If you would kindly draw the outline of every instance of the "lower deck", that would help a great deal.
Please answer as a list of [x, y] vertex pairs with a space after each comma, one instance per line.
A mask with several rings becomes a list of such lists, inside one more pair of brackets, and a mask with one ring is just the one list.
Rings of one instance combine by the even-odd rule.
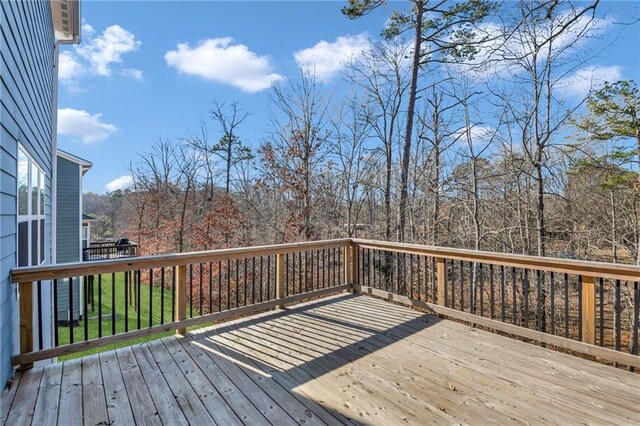
[[513, 424], [636, 424], [640, 419], [640, 375], [427, 315], [368, 296], [345, 294], [192, 332], [184, 338], [172, 337], [37, 368], [15, 376], [13, 383], [2, 395], [0, 418], [9, 425], [70, 425], [189, 424], [195, 425], [270, 424], [284, 425], [305, 424]]

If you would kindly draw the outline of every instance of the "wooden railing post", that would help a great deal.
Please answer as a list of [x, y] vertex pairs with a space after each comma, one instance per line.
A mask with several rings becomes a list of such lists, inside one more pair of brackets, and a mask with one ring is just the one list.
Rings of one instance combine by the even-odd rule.
[[447, 306], [446, 287], [446, 277], [447, 273], [446, 263], [446, 259], [441, 257], [436, 258], [437, 278], [437, 304], [443, 306]]
[[[276, 299], [281, 299], [285, 297], [285, 253], [278, 253], [276, 260]], [[277, 306], [280, 310], [284, 308], [284, 303]]]
[[[20, 321], [20, 350], [21, 354], [28, 353], [33, 351], [33, 282], [24, 282], [19, 284], [19, 299]], [[33, 367], [33, 362], [19, 366], [21, 370], [29, 369]]]
[[582, 341], [591, 344], [595, 344], [596, 340], [596, 293], [595, 278], [591, 276], [583, 276], [582, 285]]
[[352, 254], [353, 246], [351, 245], [345, 245], [343, 252], [343, 264], [344, 276], [343, 278], [344, 284], [353, 284], [353, 252]]
[[[186, 305], [187, 283], [187, 265], [180, 265], [176, 267], [176, 274], [174, 278], [175, 282], [175, 289], [176, 293], [175, 298], [175, 305], [176, 321], [180, 321], [186, 319]], [[183, 335], [186, 333], [186, 328], [180, 328], [176, 330], [176, 334]]]

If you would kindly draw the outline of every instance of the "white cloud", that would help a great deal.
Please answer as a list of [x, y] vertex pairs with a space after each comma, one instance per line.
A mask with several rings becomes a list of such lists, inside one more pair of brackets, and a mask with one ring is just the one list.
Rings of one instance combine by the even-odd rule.
[[122, 56], [123, 54], [135, 51], [139, 48], [141, 42], [135, 39], [133, 34], [118, 25], [113, 25], [106, 28], [99, 36], [89, 39], [86, 44], [79, 46], [76, 50], [78, 54], [87, 60], [90, 64], [92, 72], [97, 75], [106, 76], [111, 76], [111, 64], [122, 62]]
[[121, 176], [111, 181], [105, 185], [106, 192], [112, 192], [118, 190], [123, 190], [128, 188], [133, 185], [133, 177], [128, 175], [124, 175], [126, 176]]
[[454, 132], [453, 136], [457, 142], [464, 145], [468, 145], [467, 134], [467, 129], [469, 133], [470, 141], [473, 145], [484, 144], [490, 142], [494, 137], [497, 130], [493, 127], [484, 126], [476, 125], [469, 128], [463, 128], [458, 131]]
[[[487, 42], [479, 45], [480, 50], [471, 64], [450, 65], [450, 68], [475, 80], [485, 81], [493, 77], [517, 75], [523, 73], [522, 60], [529, 62], [535, 45], [539, 47], [537, 58], [539, 63], [545, 60], [548, 54], [548, 40], [551, 34], [558, 34], [560, 23], [569, 21], [575, 15], [575, 10], [567, 10], [558, 16], [555, 21], [549, 20], [545, 21], [546, 25], [539, 24], [534, 38], [529, 27], [524, 27], [514, 32], [508, 30], [495, 23], [489, 22], [479, 25], [477, 29], [477, 38], [485, 37]], [[562, 32], [554, 38], [551, 53], [555, 58], [561, 57], [565, 58], [576, 53], [578, 49], [584, 48], [593, 38], [602, 34], [614, 24], [614, 18], [605, 18], [593, 20], [588, 13], [576, 19]], [[590, 36], [583, 36], [587, 28]], [[505, 38], [505, 34], [510, 34], [509, 38]]]
[[122, 70], [121, 74], [125, 76], [130, 77], [136, 80], [140, 81], [144, 81], [144, 75], [142, 71], [138, 69], [132, 68], [129, 68]]
[[58, 76], [60, 80], [64, 81], [68, 81], [75, 78], [80, 75], [84, 71], [82, 66], [71, 52], [63, 52], [59, 55], [58, 68]]
[[92, 26], [88, 24], [83, 22], [81, 29], [82, 33], [82, 34], [84, 37], [88, 37], [92, 36], [95, 32], [95, 30]]
[[103, 140], [118, 130], [116, 126], [101, 121], [102, 113], [91, 114], [83, 110], [79, 110], [68, 108], [63, 108], [58, 111], [58, 134], [68, 136], [79, 139], [84, 143], [91, 144]]
[[562, 79], [558, 82], [557, 86], [560, 90], [564, 89], [566, 95], [571, 97], [584, 98], [592, 90], [602, 85], [605, 81], [614, 82], [623, 79], [622, 67], [613, 65], [615, 66], [589, 66], [577, 71], [572, 75]]
[[[141, 43], [132, 33], [117, 25], [110, 26], [98, 35], [91, 25], [85, 23], [82, 25], [83, 39], [80, 45], [74, 46], [74, 50], [62, 52], [59, 58], [59, 75], [60, 81], [67, 84], [72, 88], [77, 88], [78, 79], [88, 76], [112, 76], [114, 65], [123, 61], [122, 56], [127, 53], [134, 52], [140, 47]], [[125, 68], [120, 74], [139, 80], [143, 80], [142, 71], [131, 68]]]
[[165, 55], [167, 65], [176, 69], [181, 73], [197, 76], [205, 79], [231, 85], [249, 93], [255, 93], [269, 88], [273, 82], [283, 79], [283, 76], [273, 72], [273, 68], [267, 55], [259, 55], [249, 50], [247, 46], [240, 44], [234, 44], [233, 39], [229, 37], [204, 40], [194, 47], [190, 47], [187, 43], [178, 44], [176, 50], [168, 51]]
[[361, 34], [356, 36], [340, 36], [333, 42], [329, 42], [322, 40], [312, 47], [300, 50], [295, 52], [294, 56], [299, 67], [313, 72], [318, 76], [322, 78], [330, 78], [334, 76], [342, 70], [360, 54], [368, 48], [370, 44], [365, 34]]

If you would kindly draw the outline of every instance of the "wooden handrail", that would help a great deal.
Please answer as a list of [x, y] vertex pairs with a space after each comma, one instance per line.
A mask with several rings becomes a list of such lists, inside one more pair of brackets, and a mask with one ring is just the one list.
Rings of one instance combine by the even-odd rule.
[[524, 268], [622, 280], [640, 281], [640, 266], [533, 256], [471, 250], [372, 240], [348, 239], [340, 239], [239, 248], [149, 256], [88, 262], [81, 262], [58, 265], [14, 268], [11, 272], [11, 282], [15, 283], [42, 280], [67, 278], [71, 276], [79, 276], [174, 266], [271, 254], [282, 254], [305, 250], [342, 247], [355, 245], [356, 247], [432, 256], [438, 258], [452, 259]]
[[349, 246], [352, 243], [350, 239], [329, 240], [273, 245], [226, 249], [184, 253], [178, 253], [130, 258], [72, 263], [48, 266], [14, 268], [11, 272], [11, 282], [16, 283], [55, 279], [62, 279], [77, 276], [84, 276], [156, 268], [168, 267], [217, 261], [221, 260], [232, 259], [289, 253], [306, 250], [325, 249]]
[[640, 281], [640, 266], [555, 258], [471, 250], [432, 246], [361, 239], [352, 239], [353, 244], [361, 248], [424, 255], [439, 258], [451, 259], [537, 270], [548, 271], [603, 278], [616, 279], [634, 281]]

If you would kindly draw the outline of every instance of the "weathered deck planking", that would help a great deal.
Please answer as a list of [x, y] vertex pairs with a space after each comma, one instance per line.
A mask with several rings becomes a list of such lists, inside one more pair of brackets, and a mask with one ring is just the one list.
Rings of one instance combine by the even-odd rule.
[[325, 424], [507, 424], [637, 424], [640, 414], [640, 375], [437, 318], [366, 296], [343, 295], [274, 312], [269, 312], [190, 333], [186, 338], [171, 337], [18, 373], [12, 387], [1, 393], [0, 423], [23, 425], [109, 424], [113, 425], [154, 424], [320, 425]]

